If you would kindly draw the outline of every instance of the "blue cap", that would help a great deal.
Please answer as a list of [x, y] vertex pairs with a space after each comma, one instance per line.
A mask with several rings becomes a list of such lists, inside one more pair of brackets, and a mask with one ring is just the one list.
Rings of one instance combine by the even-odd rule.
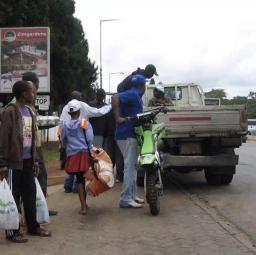
[[137, 86], [143, 84], [147, 83], [146, 82], [145, 77], [143, 75], [137, 74], [135, 75], [133, 75], [131, 80], [132, 86]]

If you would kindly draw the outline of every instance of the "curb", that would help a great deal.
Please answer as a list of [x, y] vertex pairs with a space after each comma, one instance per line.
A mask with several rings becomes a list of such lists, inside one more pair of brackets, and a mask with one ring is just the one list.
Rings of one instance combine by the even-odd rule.
[[60, 175], [56, 176], [48, 176], [48, 186], [52, 186], [60, 184], [64, 184], [65, 176], [63, 175]]
[[256, 136], [248, 135], [247, 136], [248, 140], [251, 141], [256, 141]]

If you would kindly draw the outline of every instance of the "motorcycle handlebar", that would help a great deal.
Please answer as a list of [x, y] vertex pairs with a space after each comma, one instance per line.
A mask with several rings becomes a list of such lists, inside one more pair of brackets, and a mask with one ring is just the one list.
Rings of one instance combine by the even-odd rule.
[[126, 117], [127, 121], [135, 120], [139, 120], [143, 118], [150, 118], [150, 116], [153, 120], [154, 118], [157, 114], [158, 114], [162, 112], [162, 113], [166, 114], [168, 112], [175, 112], [175, 109], [169, 109], [165, 107], [159, 107], [159, 108], [139, 114], [138, 114], [135, 116], [130, 116]]

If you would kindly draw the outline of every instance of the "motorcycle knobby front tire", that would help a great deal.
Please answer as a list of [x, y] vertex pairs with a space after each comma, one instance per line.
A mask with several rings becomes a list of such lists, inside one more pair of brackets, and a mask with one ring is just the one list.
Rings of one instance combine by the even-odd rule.
[[156, 216], [159, 214], [160, 210], [160, 201], [159, 192], [157, 188], [156, 187], [157, 178], [156, 173], [150, 172], [146, 172], [146, 198], [149, 205], [150, 211], [152, 215]]

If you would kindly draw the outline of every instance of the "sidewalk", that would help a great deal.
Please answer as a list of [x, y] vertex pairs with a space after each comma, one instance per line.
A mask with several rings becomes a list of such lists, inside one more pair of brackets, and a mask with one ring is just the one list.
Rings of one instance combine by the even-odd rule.
[[[89, 197], [88, 203], [90, 208], [88, 214], [84, 216], [78, 214], [79, 206], [78, 196], [72, 193], [68, 194], [64, 193], [61, 185], [49, 188], [50, 195], [48, 199], [49, 207], [59, 211], [59, 215], [52, 218], [52, 222], [47, 228], [53, 231], [53, 236], [50, 238], [29, 237], [29, 242], [26, 244], [13, 244], [5, 241], [3, 233], [0, 234], [0, 246], [1, 254], [8, 255], [81, 255], [89, 254], [94, 255], [168, 255], [191, 254], [195, 255], [199, 254], [222, 255], [227, 254], [238, 255], [251, 254], [245, 247], [224, 230], [208, 215], [198, 207], [186, 196], [174, 187], [165, 190], [165, 194], [161, 201], [161, 211], [159, 216], [155, 217], [150, 215], [149, 210], [146, 204], [143, 209], [119, 209], [118, 202], [121, 186], [119, 183], [113, 190], [107, 192], [96, 198]], [[143, 190], [140, 190], [141, 196], [143, 195]]]
[[248, 140], [252, 141], [256, 141], [256, 136], [254, 135], [248, 135], [247, 138], [248, 136]]

